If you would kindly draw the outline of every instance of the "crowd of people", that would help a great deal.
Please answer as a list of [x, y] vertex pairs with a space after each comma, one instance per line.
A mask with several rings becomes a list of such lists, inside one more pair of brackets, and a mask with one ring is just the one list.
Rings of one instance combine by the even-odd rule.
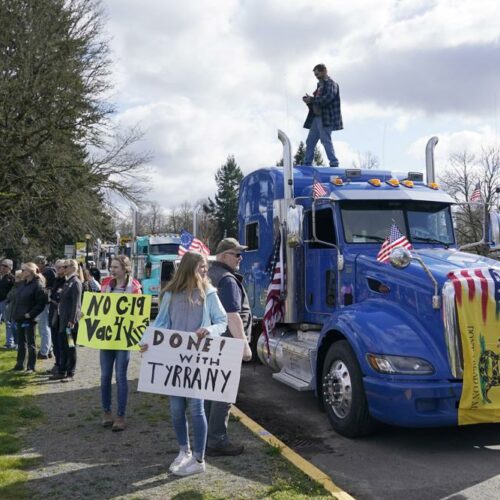
[[[43, 256], [22, 264], [20, 269], [14, 273], [12, 259], [0, 260], [0, 314], [6, 325], [6, 349], [17, 349], [17, 360], [13, 370], [35, 372], [37, 359], [54, 359], [54, 366], [46, 372], [50, 381], [71, 382], [75, 374], [77, 363], [77, 338], [82, 296], [86, 292], [142, 294], [140, 284], [132, 275], [131, 261], [123, 255], [113, 258], [110, 265], [110, 275], [100, 282], [100, 276], [83, 269], [75, 259], [58, 260], [51, 266]], [[246, 247], [233, 238], [224, 238], [216, 248], [216, 259], [209, 268], [206, 256], [192, 252], [186, 252], [171, 280], [161, 292], [159, 311], [153, 325], [160, 328], [169, 328], [194, 332], [199, 338], [222, 335], [241, 339], [244, 343], [243, 360], [250, 361], [252, 354], [249, 344], [252, 320], [248, 298], [238, 271]], [[205, 472], [205, 456], [236, 456], [244, 451], [243, 445], [232, 443], [227, 432], [231, 404], [170, 395], [170, 409], [173, 427], [179, 446], [179, 453], [168, 469], [174, 474], [184, 476]], [[127, 373], [130, 357], [130, 350], [100, 349], [102, 425], [116, 431], [126, 430], [125, 418], [128, 396], [128, 382]], [[114, 369], [117, 387], [117, 408], [115, 416], [112, 411], [112, 380]], [[193, 446], [191, 451], [187, 414], [191, 415]], [[36, 351], [35, 330], [38, 323], [40, 350]], [[145, 352], [149, 345], [141, 343], [141, 352]]]

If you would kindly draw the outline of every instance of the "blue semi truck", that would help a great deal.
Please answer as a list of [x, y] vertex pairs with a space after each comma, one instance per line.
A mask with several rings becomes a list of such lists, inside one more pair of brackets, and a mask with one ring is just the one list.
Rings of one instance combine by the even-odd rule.
[[[241, 267], [256, 320], [254, 331], [259, 359], [275, 371], [272, 377], [300, 391], [307, 390], [315, 392], [334, 429], [341, 434], [350, 437], [365, 435], [373, 430], [377, 421], [411, 427], [456, 425], [458, 406], [462, 389], [463, 364], [453, 291], [448, 276], [449, 271], [479, 267], [500, 270], [499, 261], [457, 250], [451, 210], [454, 200], [434, 183], [433, 144], [427, 155], [427, 180], [422, 173], [301, 166], [291, 167], [291, 152], [289, 140], [281, 131], [279, 135], [284, 145], [284, 167], [262, 168], [247, 175], [241, 183], [239, 198], [239, 239], [248, 246]], [[284, 306], [284, 315], [267, 342], [260, 328], [271, 276], [269, 270], [278, 237], [283, 243], [283, 257], [286, 277], [281, 296]], [[391, 226], [396, 226], [413, 246], [412, 252], [395, 250], [388, 263], [377, 262], [377, 256]], [[492, 212], [488, 231], [490, 244], [499, 246], [499, 215]], [[313, 188], [321, 185], [326, 195], [313, 197]]]

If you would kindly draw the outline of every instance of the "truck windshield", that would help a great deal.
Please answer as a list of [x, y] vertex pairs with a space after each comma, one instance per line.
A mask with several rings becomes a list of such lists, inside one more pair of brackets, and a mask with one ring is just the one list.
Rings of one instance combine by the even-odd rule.
[[363, 202], [344, 202], [341, 207], [345, 241], [349, 243], [371, 243], [384, 241], [388, 236], [391, 225], [394, 223], [403, 234], [413, 243], [432, 243], [441, 244], [446, 246], [454, 244], [454, 240], [450, 207], [446, 204], [423, 202], [399, 202], [395, 201]]
[[156, 244], [150, 245], [149, 249], [150, 251], [150, 255], [166, 255], [177, 254], [179, 245], [171, 243], [172, 244], [168, 244], [164, 243], [166, 244]]

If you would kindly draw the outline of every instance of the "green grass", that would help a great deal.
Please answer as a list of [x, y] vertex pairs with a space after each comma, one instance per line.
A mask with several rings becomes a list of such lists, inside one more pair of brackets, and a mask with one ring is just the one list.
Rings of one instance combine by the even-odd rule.
[[265, 453], [271, 456], [277, 456], [281, 455], [282, 449], [283, 447], [280, 445], [273, 445], [268, 443], [266, 444]]
[[[43, 417], [42, 413], [38, 407], [34, 404], [30, 384], [35, 376], [11, 371], [15, 364], [17, 352], [13, 351], [1, 350], [0, 355], [0, 498], [17, 499], [27, 498], [28, 494], [25, 486], [27, 477], [26, 468], [39, 459], [35, 457], [25, 457], [14, 455], [21, 450], [23, 429], [32, 425]], [[0, 345], [5, 344], [5, 327], [2, 323], [0, 327]]]

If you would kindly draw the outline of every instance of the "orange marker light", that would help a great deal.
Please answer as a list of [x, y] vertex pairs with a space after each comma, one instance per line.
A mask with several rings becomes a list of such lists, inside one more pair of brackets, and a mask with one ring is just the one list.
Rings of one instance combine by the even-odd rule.
[[386, 182], [393, 187], [398, 187], [400, 183], [398, 179], [392, 178], [386, 181]]
[[344, 184], [343, 180], [340, 178], [336, 178], [332, 180], [332, 182], [334, 185], [341, 186]]
[[437, 184], [438, 183], [432, 182], [428, 184], [428, 187], [432, 189], [437, 190], [439, 189], [439, 185]]
[[414, 182], [410, 180], [406, 180], [402, 181], [402, 183], [405, 187], [412, 188], [414, 187]]
[[369, 179], [368, 182], [369, 183], [374, 186], [376, 187], [380, 187], [382, 184], [381, 180], [376, 178], [371, 178], [373, 179]]

